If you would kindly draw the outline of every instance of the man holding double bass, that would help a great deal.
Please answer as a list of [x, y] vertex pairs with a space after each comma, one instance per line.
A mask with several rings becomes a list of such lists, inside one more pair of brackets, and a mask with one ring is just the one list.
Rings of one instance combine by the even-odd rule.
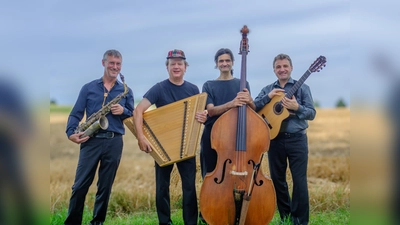
[[241, 31], [242, 37], [240, 52], [242, 59], [240, 80], [232, 76], [232, 69], [234, 58], [232, 53], [229, 49], [223, 48], [217, 51], [214, 58], [216, 65], [220, 71], [220, 75], [217, 80], [207, 81], [203, 86], [203, 91], [208, 93], [207, 106], [209, 117], [205, 125], [201, 146], [201, 164], [203, 180], [200, 195], [200, 206], [202, 218], [209, 224], [215, 225], [220, 224], [238, 224], [242, 225], [259, 224], [268, 224], [274, 216], [276, 202], [274, 188], [271, 180], [262, 174], [260, 166], [263, 155], [269, 148], [269, 133], [268, 126], [254, 110], [255, 106], [250, 95], [249, 85], [246, 79], [246, 58], [248, 50], [247, 39], [248, 27], [244, 26]]

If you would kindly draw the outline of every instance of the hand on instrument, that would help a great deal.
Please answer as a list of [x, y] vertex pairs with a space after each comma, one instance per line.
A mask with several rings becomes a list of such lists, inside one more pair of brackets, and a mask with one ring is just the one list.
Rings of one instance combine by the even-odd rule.
[[91, 137], [87, 136], [83, 138], [81, 138], [79, 137], [85, 133], [83, 132], [78, 132], [80, 133], [70, 135], [69, 137], [69, 141], [70, 140], [73, 142], [77, 144], [80, 144], [87, 141], [87, 140]]
[[205, 122], [207, 119], [208, 112], [209, 111], [205, 110], [201, 112], [196, 112], [195, 117], [196, 120], [200, 123], [205, 123]]
[[299, 105], [295, 97], [293, 95], [291, 99], [290, 99], [286, 97], [285, 96], [282, 100], [282, 105], [286, 108], [290, 110], [297, 111], [299, 107]]
[[144, 138], [138, 138], [138, 143], [140, 150], [145, 152], [148, 153], [152, 151], [151, 147], [147, 140], [143, 137]]
[[280, 89], [276, 88], [272, 90], [268, 95], [271, 100], [274, 96], [278, 96], [284, 94], [285, 90], [284, 89]]
[[112, 105], [111, 106], [111, 113], [114, 115], [121, 115], [124, 111], [124, 107], [123, 107], [119, 104], [114, 104]]
[[244, 88], [243, 91], [237, 93], [237, 95], [233, 101], [233, 106], [236, 107], [241, 106], [245, 104], [249, 104], [253, 101], [247, 88]]

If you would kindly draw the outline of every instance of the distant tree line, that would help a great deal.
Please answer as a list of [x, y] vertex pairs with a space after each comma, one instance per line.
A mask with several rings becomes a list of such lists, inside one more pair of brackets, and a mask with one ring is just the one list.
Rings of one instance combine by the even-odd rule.
[[[338, 98], [340, 99], [336, 102], [335, 107], [338, 108], [343, 108], [347, 107], [347, 103], [345, 102], [343, 98]], [[318, 100], [317, 100], [315, 101], [314, 102], [314, 107], [316, 108], [320, 108], [320, 104]], [[50, 99], [50, 104], [53, 105], [57, 105], [57, 101], [54, 99]], [[140, 100], [136, 101], [134, 102], [139, 102]]]
[[[336, 103], [335, 106], [335, 108], [346, 108], [347, 106], [347, 104], [343, 98], [339, 98]], [[320, 108], [320, 102], [317, 100], [315, 100], [314, 103], [314, 107], [316, 108]]]

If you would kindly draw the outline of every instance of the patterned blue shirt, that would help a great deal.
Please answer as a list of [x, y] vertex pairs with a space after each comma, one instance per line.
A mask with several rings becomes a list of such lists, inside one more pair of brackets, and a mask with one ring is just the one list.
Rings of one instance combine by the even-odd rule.
[[[299, 109], [296, 111], [294, 116], [289, 116], [289, 119], [284, 120], [282, 123], [280, 132], [286, 132], [290, 133], [305, 132], [306, 128], [308, 128], [308, 124], [307, 120], [313, 120], [316, 115], [316, 111], [314, 107], [314, 103], [309, 86], [303, 83], [294, 95], [299, 105]], [[277, 88], [284, 89], [286, 93], [292, 88], [295, 82], [291, 77], [286, 84], [285, 87], [281, 87], [278, 80], [271, 84], [263, 88], [255, 99], [254, 102], [256, 106], [256, 110], [257, 112], [262, 109], [265, 105], [271, 101], [268, 95], [273, 89]]]

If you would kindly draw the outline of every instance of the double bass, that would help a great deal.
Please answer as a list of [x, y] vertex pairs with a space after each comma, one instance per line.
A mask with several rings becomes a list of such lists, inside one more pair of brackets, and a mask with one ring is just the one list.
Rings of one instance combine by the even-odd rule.
[[[200, 210], [203, 217], [209, 225], [244, 225], [258, 225], [267, 224], [272, 220], [276, 207], [276, 196], [274, 187], [271, 179], [263, 174], [260, 167], [264, 153], [269, 150], [270, 141], [270, 137], [268, 125], [264, 121], [258, 114], [247, 105], [243, 105], [229, 110], [220, 116], [214, 124], [211, 133], [211, 146], [218, 153], [217, 162], [215, 170], [207, 174], [204, 178], [200, 193]], [[250, 31], [246, 25], [241, 29], [242, 37], [240, 51], [242, 57], [241, 66], [240, 91], [246, 87], [246, 63], [248, 51], [248, 42], [247, 35]]]

